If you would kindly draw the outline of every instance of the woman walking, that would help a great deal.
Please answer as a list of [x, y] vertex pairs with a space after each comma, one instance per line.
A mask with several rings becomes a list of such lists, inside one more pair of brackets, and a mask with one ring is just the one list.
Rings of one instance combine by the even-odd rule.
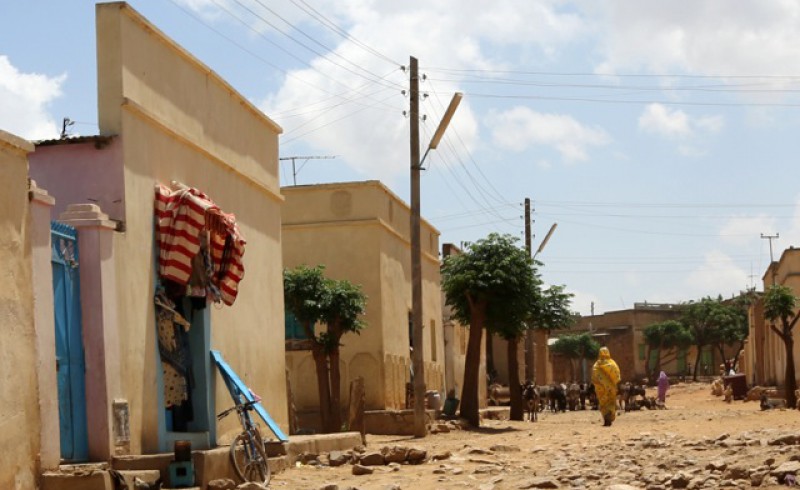
[[610, 353], [607, 347], [602, 347], [599, 352], [598, 358], [593, 367], [592, 372], [592, 382], [594, 385], [599, 404], [599, 409], [604, 420], [604, 426], [610, 426], [615, 419], [616, 415], [616, 409], [617, 387], [620, 380], [620, 372], [617, 363], [611, 358]]
[[664, 371], [661, 371], [657, 382], [658, 390], [658, 401], [663, 405], [665, 404], [666, 394], [669, 388], [669, 380], [667, 376]]

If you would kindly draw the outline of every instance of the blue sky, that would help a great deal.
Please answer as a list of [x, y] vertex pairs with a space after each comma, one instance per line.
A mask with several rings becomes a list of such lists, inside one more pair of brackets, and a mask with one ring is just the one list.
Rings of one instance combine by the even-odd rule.
[[[800, 238], [797, 159], [800, 136], [800, 3], [789, 1], [723, 1], [569, 1], [547, 0], [478, 2], [474, 0], [320, 2], [316, 0], [152, 0], [130, 2], [133, 7], [226, 80], [284, 128], [280, 156], [335, 155], [336, 159], [297, 161], [299, 184], [379, 179], [407, 201], [409, 193], [407, 96], [408, 74], [401, 69], [414, 54], [426, 79], [422, 84], [423, 143], [429, 140], [454, 90], [465, 95], [440, 148], [429, 155], [422, 179], [422, 215], [442, 232], [441, 242], [473, 241], [495, 231], [523, 238], [523, 199], [533, 200], [534, 249], [554, 222], [559, 226], [539, 258], [546, 283], [563, 284], [575, 295], [573, 309], [583, 313], [631, 308], [635, 302], [681, 302], [719, 294], [729, 296], [760, 281], [769, 260], [769, 244], [759, 234], [781, 234], [774, 244], [775, 257]], [[64, 116], [76, 121], [70, 134], [97, 133], [94, 4], [76, 0], [0, 3], [0, 129], [31, 139], [57, 137]], [[291, 165], [281, 163], [281, 184], [292, 184]]]

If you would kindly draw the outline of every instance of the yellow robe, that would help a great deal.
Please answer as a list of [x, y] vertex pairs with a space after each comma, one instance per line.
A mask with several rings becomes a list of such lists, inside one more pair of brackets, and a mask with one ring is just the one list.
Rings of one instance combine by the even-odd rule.
[[599, 405], [599, 409], [605, 420], [611, 421], [615, 420], [616, 412], [616, 407], [617, 387], [620, 380], [620, 373], [619, 368], [615, 361], [611, 359], [609, 350], [604, 347], [600, 349], [598, 359], [593, 366], [592, 373], [592, 381], [594, 385]]

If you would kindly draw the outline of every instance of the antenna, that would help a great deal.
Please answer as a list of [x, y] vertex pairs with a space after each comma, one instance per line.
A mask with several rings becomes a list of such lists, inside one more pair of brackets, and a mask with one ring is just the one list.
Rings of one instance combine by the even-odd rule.
[[[279, 158], [279, 161], [286, 161], [291, 160], [292, 164], [293, 186], [297, 186], [296, 177], [299, 172], [308, 160], [317, 159], [334, 159], [339, 156], [291, 156], [289, 157], [283, 157]], [[295, 168], [295, 160], [304, 160], [299, 170]]]

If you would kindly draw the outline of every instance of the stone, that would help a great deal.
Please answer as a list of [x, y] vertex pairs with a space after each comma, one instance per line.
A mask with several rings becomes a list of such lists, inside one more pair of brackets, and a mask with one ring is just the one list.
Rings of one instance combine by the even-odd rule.
[[350, 454], [342, 451], [331, 451], [328, 456], [330, 466], [337, 467], [345, 464], [349, 462], [351, 458]]
[[397, 463], [401, 463], [405, 461], [408, 453], [408, 449], [403, 447], [397, 446], [391, 447], [385, 447], [381, 449], [381, 453], [384, 458], [386, 463], [396, 462]]
[[319, 455], [317, 454], [304, 452], [299, 455], [298, 460], [300, 462], [303, 464], [311, 464], [315, 462], [318, 463], [319, 461]]
[[686, 474], [682, 472], [678, 472], [678, 473], [674, 475], [670, 481], [672, 488], [686, 488], [691, 480]]
[[494, 452], [519, 452], [521, 451], [519, 447], [518, 446], [510, 445], [497, 444], [490, 447], [490, 450]]
[[215, 479], [208, 482], [207, 487], [208, 490], [232, 490], [236, 488], [236, 482], [230, 479], [223, 478], [221, 479]]
[[418, 464], [424, 462], [427, 456], [427, 451], [417, 448], [410, 448], [408, 451], [406, 461], [410, 464]]
[[389, 471], [399, 471], [401, 467], [402, 466], [398, 463], [394, 462], [390, 462], [389, 464], [388, 462], [387, 468], [391, 470]]
[[608, 490], [642, 490], [641, 487], [638, 487], [626, 484], [612, 484], [605, 489]]
[[543, 488], [548, 489], [552, 489], [561, 488], [557, 480], [549, 477], [539, 477], [526, 481], [518, 488], [523, 489]]
[[436, 461], [447, 460], [451, 458], [452, 454], [450, 451], [441, 451], [431, 455], [431, 460]]
[[318, 488], [320, 489], [317, 490], [339, 490], [339, 489], [338, 485], [333, 483], [328, 483], [330, 484], [326, 484]]
[[789, 474], [796, 474], [800, 473], [800, 462], [796, 461], [788, 461], [781, 464], [777, 467], [771, 471], [771, 475], [778, 477], [781, 479], [784, 475]]
[[750, 471], [747, 467], [739, 465], [731, 466], [726, 469], [723, 474], [724, 478], [732, 480], [748, 480], [750, 475]]
[[800, 436], [792, 434], [786, 434], [788, 435], [783, 435], [768, 441], [768, 445], [773, 446], [778, 445], [782, 446], [785, 445], [797, 445], [800, 440]]
[[236, 487], [236, 490], [268, 490], [268, 487], [265, 486], [258, 483], [252, 482], [246, 482], [241, 484]]
[[391, 484], [383, 487], [383, 490], [401, 490], [401, 489], [400, 485], [396, 484]]
[[705, 469], [713, 471], [724, 471], [727, 467], [727, 463], [723, 460], [717, 459], [710, 462], [706, 464]]
[[369, 475], [374, 473], [374, 468], [368, 466], [364, 466], [360, 464], [354, 464], [352, 467], [352, 474], [358, 476], [365, 475]]
[[376, 451], [368, 452], [362, 454], [359, 458], [359, 463], [364, 466], [383, 466], [386, 462], [383, 454]]

